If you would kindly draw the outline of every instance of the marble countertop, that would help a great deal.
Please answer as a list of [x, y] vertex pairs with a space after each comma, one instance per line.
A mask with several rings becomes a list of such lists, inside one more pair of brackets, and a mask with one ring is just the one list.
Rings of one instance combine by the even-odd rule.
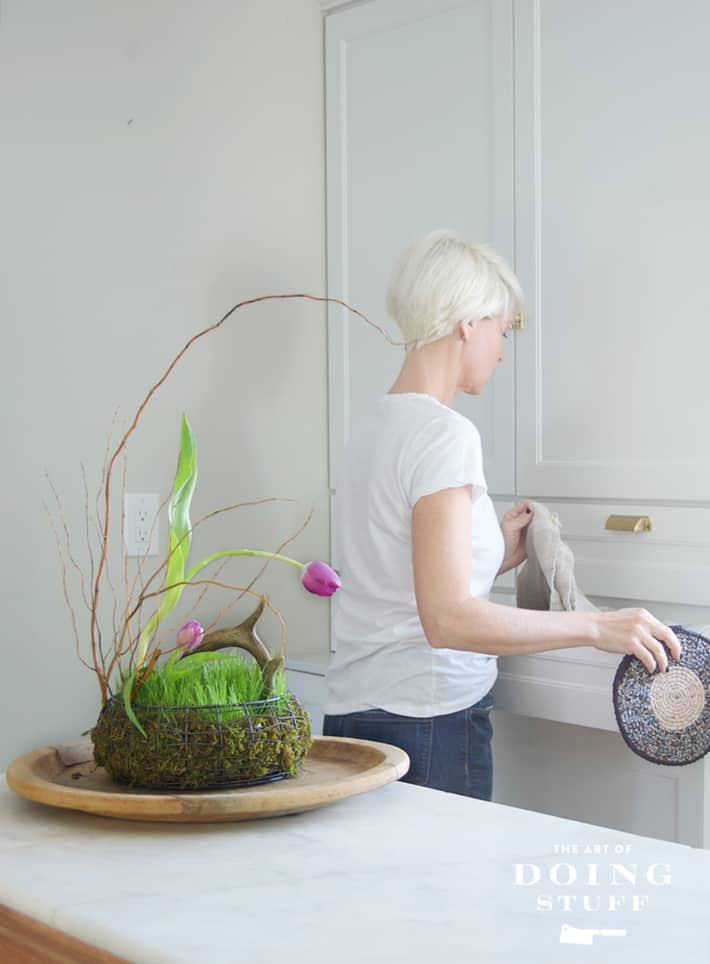
[[[313, 964], [373, 964], [403, 960], [413, 964], [445, 958], [450, 964], [556, 962], [665, 962], [671, 957], [687, 964], [710, 962], [710, 852], [399, 782], [310, 812], [241, 823], [208, 825], [132, 823], [54, 809], [18, 798], [1, 780], [0, 795], [0, 903], [138, 964], [273, 963], [280, 960]], [[560, 942], [563, 930], [566, 936], [610, 928], [625, 934], [590, 936], [591, 947]]]

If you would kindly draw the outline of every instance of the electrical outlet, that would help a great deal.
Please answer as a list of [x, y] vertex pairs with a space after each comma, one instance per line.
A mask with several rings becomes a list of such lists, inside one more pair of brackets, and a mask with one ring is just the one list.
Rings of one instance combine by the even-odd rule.
[[159, 555], [159, 527], [158, 523], [159, 503], [159, 494], [125, 494], [125, 531], [126, 555], [139, 557]]

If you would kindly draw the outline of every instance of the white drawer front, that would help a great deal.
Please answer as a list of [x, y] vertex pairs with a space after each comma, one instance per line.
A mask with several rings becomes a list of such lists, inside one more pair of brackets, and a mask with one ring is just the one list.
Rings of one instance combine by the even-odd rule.
[[[577, 586], [586, 596], [604, 596], [702, 606], [710, 606], [710, 508], [608, 503], [602, 504], [555, 502], [544, 499], [544, 504], [560, 518], [562, 537], [574, 554]], [[609, 515], [648, 516], [653, 527], [649, 532], [621, 532], [604, 529]]]

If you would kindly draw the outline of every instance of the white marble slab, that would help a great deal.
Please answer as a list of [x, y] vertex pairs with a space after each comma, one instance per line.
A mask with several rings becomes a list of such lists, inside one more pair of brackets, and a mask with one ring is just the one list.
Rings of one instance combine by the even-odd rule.
[[[378, 962], [471, 964], [585, 961], [706, 964], [710, 961], [710, 852], [398, 782], [306, 814], [215, 826], [142, 824], [81, 815], [29, 803], [15, 796], [2, 781], [0, 792], [0, 902], [138, 964], [209, 964], [297, 962], [312, 964], [371, 964]], [[560, 944], [561, 926], [625, 929], [625, 936], [595, 936], [590, 946]], [[537, 865], [543, 878], [534, 886], [515, 883], [516, 864]], [[559, 880], [574, 872], [579, 879], [571, 887], [550, 882], [552, 867], [562, 864]], [[636, 883], [610, 877], [615, 861], [637, 875]], [[597, 855], [555, 853], [555, 847], [600, 847]], [[603, 910], [586, 910], [580, 905], [585, 894], [600, 900]], [[577, 906], [567, 911], [559, 904], [564, 895], [577, 897]], [[598, 864], [598, 885], [589, 882], [587, 864]], [[648, 867], [659, 863], [657, 882], [647, 881]], [[619, 910], [608, 910], [609, 897], [625, 898]], [[632, 897], [648, 899], [643, 909], [633, 910]], [[551, 909], [539, 909], [538, 898], [551, 901]]]

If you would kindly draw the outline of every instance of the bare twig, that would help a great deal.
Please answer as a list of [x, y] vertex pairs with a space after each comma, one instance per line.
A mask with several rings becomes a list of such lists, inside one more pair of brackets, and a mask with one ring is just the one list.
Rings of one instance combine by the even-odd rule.
[[67, 568], [65, 562], [60, 538], [47, 504], [43, 498], [42, 502], [48, 517], [56, 541], [60, 563], [62, 570], [62, 579], [64, 595], [70, 614], [73, 630], [75, 637], [76, 652], [80, 661], [88, 668], [97, 671], [84, 658], [81, 653], [81, 646], [76, 614], [69, 596], [67, 584]]
[[86, 538], [90, 564], [90, 584], [93, 584], [95, 572], [95, 563], [91, 540], [90, 529], [89, 501], [88, 486], [86, 472], [83, 462], [80, 462], [84, 493], [85, 525]]
[[[121, 536], [123, 552], [123, 563], [124, 585], [125, 594], [124, 597], [125, 602], [124, 619], [126, 619], [131, 603], [131, 594], [129, 590], [128, 561], [128, 548], [126, 540], [126, 531], [125, 500], [127, 488], [127, 455], [124, 450], [123, 462], [121, 500]], [[116, 653], [116, 648], [118, 644], [118, 633], [116, 632], [114, 636], [114, 656]], [[130, 646], [131, 641], [130, 632], [129, 628], [128, 633]]]
[[[175, 366], [189, 348], [199, 339], [220, 327], [238, 309], [262, 301], [293, 298], [306, 298], [313, 301], [330, 302], [340, 305], [377, 329], [391, 345], [406, 345], [410, 342], [394, 341], [384, 329], [355, 308], [338, 298], [330, 298], [306, 294], [277, 294], [250, 298], [235, 305], [216, 323], [198, 332], [189, 339], [145, 397], [135, 414], [132, 421], [109, 460], [106, 459], [111, 446], [110, 437], [101, 478], [104, 508], [103, 519], [97, 504], [97, 516], [102, 527], [100, 556], [92, 580], [90, 639], [92, 660], [100, 683], [102, 701], [105, 705], [110, 669], [106, 671], [101, 650], [101, 636], [98, 619], [99, 592], [102, 578], [107, 565], [111, 501], [111, 478], [117, 459], [125, 448], [151, 398], [169, 376]], [[82, 573], [82, 590], [85, 594]], [[114, 657], [118, 650], [114, 647]], [[142, 598], [149, 598], [142, 593]], [[111, 668], [115, 665], [112, 659]], [[130, 599], [126, 606], [130, 607]]]
[[[84, 463], [80, 462], [83, 484], [86, 540], [90, 563], [90, 584], [93, 584], [95, 571], [95, 562], [90, 532], [91, 520], [89, 510], [89, 498], [87, 478]], [[113, 599], [113, 612], [112, 617], [113, 635], [112, 639], [115, 639], [116, 629], [116, 619], [117, 601], [115, 589], [110, 578], [109, 566], [107, 559], [106, 575]], [[103, 650], [101, 633], [99, 629], [98, 638], [98, 650], [101, 667], [101, 672], [105, 674], [106, 664]]]
[[[287, 295], [263, 295], [257, 298], [250, 298], [235, 305], [217, 322], [192, 336], [170, 364], [160, 380], [152, 387], [139, 407], [131, 424], [109, 462], [104, 490], [105, 515], [104, 520], [104, 544], [94, 584], [94, 603], [91, 616], [91, 638], [92, 654], [96, 663], [96, 606], [101, 578], [106, 560], [109, 524], [111, 475], [115, 463], [135, 429], [149, 401], [185, 353], [198, 339], [220, 327], [234, 312], [245, 306], [274, 299], [297, 298], [308, 298], [314, 301], [323, 301], [337, 303], [362, 318], [370, 325], [378, 329], [391, 344], [405, 344], [401, 342], [394, 342], [383, 328], [373, 322], [359, 311], [337, 298], [323, 298], [316, 295], [297, 294]], [[102, 690], [102, 697], [105, 701], [105, 684]]]
[[[119, 408], [118, 405], [114, 411], [106, 443], [102, 465], [99, 487], [96, 495], [95, 508], [97, 521], [101, 519], [101, 500], [105, 484], [108, 462], [111, 451], [111, 445], [113, 432], [118, 416]], [[125, 419], [124, 421], [124, 429], [125, 427]]]
[[64, 530], [67, 555], [69, 562], [79, 575], [80, 581], [82, 598], [88, 610], [92, 612], [86, 592], [85, 576], [82, 570], [73, 555], [71, 547], [71, 542], [68, 528], [59, 496], [48, 472], [45, 469], [45, 476], [53, 493], [59, 514], [60, 521]]

